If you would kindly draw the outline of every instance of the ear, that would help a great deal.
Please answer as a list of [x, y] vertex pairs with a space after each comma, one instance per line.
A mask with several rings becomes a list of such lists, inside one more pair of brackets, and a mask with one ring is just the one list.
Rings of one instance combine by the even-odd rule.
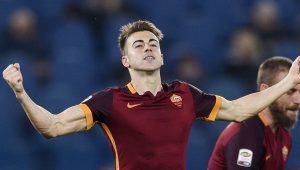
[[265, 90], [265, 89], [269, 88], [269, 85], [268, 85], [264, 83], [262, 83], [261, 85], [260, 83], [259, 91]]
[[122, 63], [124, 67], [128, 68], [130, 66], [128, 60], [128, 56], [127, 55], [123, 55], [122, 58]]
[[164, 65], [164, 58], [162, 53], [161, 55], [162, 61], [161, 65]]

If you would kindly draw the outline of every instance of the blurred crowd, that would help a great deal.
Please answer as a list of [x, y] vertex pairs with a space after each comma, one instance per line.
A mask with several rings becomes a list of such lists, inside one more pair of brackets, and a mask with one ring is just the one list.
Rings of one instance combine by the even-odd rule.
[[[284, 56], [293, 59], [300, 54], [300, 1], [296, 0], [194, 0], [154, 0], [150, 1], [128, 0], [0, 0], [0, 67], [3, 71], [7, 65], [14, 62], [19, 62], [23, 73], [25, 88], [37, 103], [55, 113], [59, 112], [68, 106], [79, 103], [91, 94], [105, 87], [117, 85], [125, 85], [130, 81], [127, 71], [121, 64], [117, 40], [120, 26], [138, 19], [144, 19], [149, 20], [158, 26], [166, 36], [161, 45], [164, 56], [165, 64], [162, 69], [162, 79], [166, 83], [175, 78], [192, 84], [206, 92], [220, 95], [230, 99], [234, 99], [242, 95], [256, 91], [256, 75], [259, 64], [265, 59], [272, 56]], [[33, 128], [7, 85], [1, 80], [0, 91], [0, 103], [2, 110], [0, 114], [0, 129], [2, 138], [0, 142], [0, 169], [95, 169], [108, 170], [114, 168], [114, 160], [109, 143], [99, 128], [95, 128], [88, 133], [75, 134], [60, 138], [47, 140], [40, 136]], [[198, 121], [194, 124], [190, 138], [187, 153], [187, 170], [205, 169], [216, 140], [220, 132], [227, 124], [226, 122], [208, 123]], [[292, 132], [294, 140], [293, 149], [289, 159], [287, 169], [300, 170], [300, 124]]]

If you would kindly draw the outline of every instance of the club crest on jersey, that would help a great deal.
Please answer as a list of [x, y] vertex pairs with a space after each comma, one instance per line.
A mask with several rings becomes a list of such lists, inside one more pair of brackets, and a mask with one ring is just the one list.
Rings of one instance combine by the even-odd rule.
[[284, 161], [286, 161], [288, 156], [288, 154], [289, 152], [287, 147], [285, 145], [282, 149], [282, 153]]
[[239, 152], [237, 161], [237, 165], [245, 167], [251, 167], [252, 160], [253, 156], [253, 152], [251, 150], [247, 149], [240, 149]]
[[179, 96], [175, 94], [173, 94], [170, 98], [172, 103], [176, 106], [180, 108], [182, 108], [182, 98]]

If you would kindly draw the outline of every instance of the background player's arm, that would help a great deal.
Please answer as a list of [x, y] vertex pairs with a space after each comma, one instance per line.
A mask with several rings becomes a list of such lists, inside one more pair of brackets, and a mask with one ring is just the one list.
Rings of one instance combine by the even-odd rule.
[[86, 121], [85, 114], [82, 109], [78, 106], [73, 106], [56, 115], [55, 115], [38, 105], [33, 102], [26, 92], [23, 86], [23, 80], [19, 64], [10, 64], [3, 72], [3, 77], [7, 82], [14, 92], [17, 98], [21, 104], [32, 124], [38, 132], [48, 138], [54, 137], [71, 133], [82, 131], [86, 129]]
[[275, 100], [292, 88], [296, 85], [300, 83], [299, 64], [300, 66], [300, 57], [298, 57], [293, 63], [287, 76], [281, 81], [273, 86], [262, 91], [250, 94], [232, 101], [229, 101], [223, 98], [222, 100], [222, 104], [219, 111], [217, 115], [217, 119], [220, 120], [236, 121], [240, 122], [250, 117], [255, 115], [266, 107], [270, 104]]

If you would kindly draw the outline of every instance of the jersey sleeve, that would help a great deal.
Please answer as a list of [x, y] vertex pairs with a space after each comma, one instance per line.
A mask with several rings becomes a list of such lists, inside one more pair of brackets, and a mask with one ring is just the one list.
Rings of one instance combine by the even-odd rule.
[[223, 151], [226, 169], [238, 170], [247, 169], [261, 169], [263, 162], [265, 154], [265, 149], [263, 141], [264, 139], [264, 130], [255, 117], [254, 119], [250, 120], [240, 123], [234, 123], [224, 130], [223, 134], [223, 138], [229, 137], [222, 140], [228, 141], [224, 146]]
[[192, 94], [194, 103], [194, 108], [196, 115], [196, 119], [207, 121], [215, 121], [217, 114], [222, 103], [222, 97], [215, 95], [205, 93], [197, 88], [191, 85], [189, 85], [190, 90]]
[[97, 122], [101, 122], [105, 123], [107, 120], [107, 116], [111, 113], [112, 107], [112, 99], [113, 93], [112, 89], [105, 89], [107, 90], [100, 91], [90, 96], [85, 100], [81, 103], [79, 105], [86, 115], [87, 126], [87, 130], [93, 127], [93, 125]]

